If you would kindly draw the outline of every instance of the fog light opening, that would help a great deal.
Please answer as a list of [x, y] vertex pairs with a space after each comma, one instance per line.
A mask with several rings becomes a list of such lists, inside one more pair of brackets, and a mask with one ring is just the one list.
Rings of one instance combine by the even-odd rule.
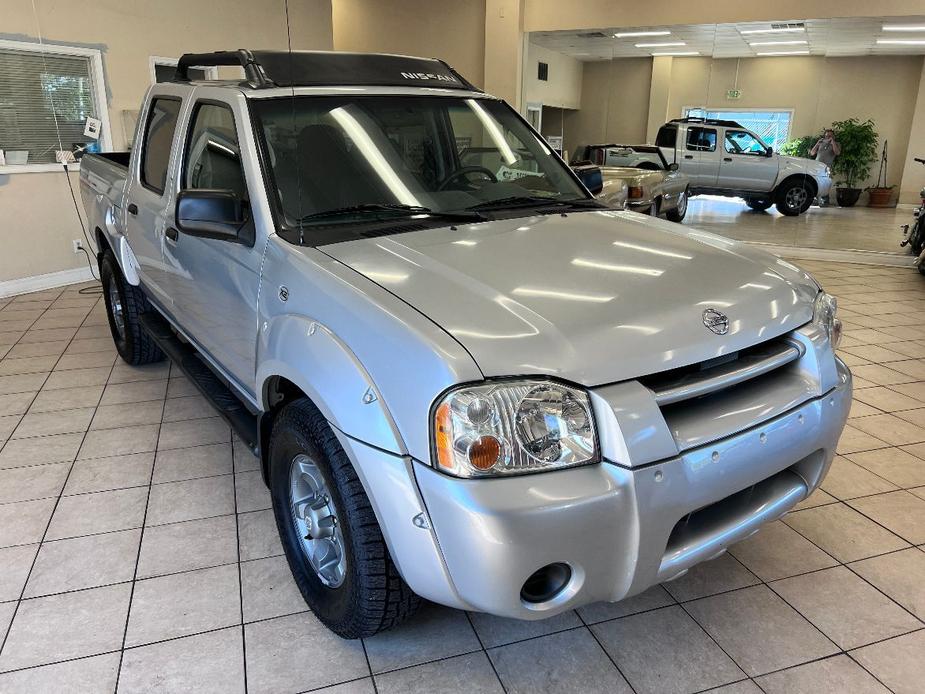
[[536, 604], [546, 602], [552, 599], [557, 595], [568, 585], [572, 575], [572, 569], [565, 563], [553, 563], [539, 569], [526, 580], [521, 590], [521, 599], [526, 603]]

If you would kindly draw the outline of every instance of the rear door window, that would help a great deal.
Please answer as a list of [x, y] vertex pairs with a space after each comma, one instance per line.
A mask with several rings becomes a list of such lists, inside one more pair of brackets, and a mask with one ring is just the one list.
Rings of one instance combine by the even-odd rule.
[[181, 103], [177, 98], [158, 97], [152, 100], [147, 120], [144, 135], [140, 176], [143, 185], [159, 193], [164, 193], [171, 150]]
[[717, 132], [715, 129], [698, 127], [690, 127], [688, 130], [686, 146], [688, 150], [706, 152], [712, 152], [716, 150]]

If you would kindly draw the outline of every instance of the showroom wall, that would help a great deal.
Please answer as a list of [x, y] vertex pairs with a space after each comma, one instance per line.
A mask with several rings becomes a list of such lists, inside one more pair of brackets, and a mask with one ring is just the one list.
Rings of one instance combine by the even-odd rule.
[[[792, 137], [812, 134], [833, 121], [853, 117], [874, 119], [882, 142], [889, 140], [889, 181], [897, 185], [902, 177], [923, 66], [923, 56], [867, 56], [830, 58], [797, 56], [738, 59], [684, 58], [638, 58], [588, 62], [584, 65], [581, 109], [565, 115], [565, 146], [572, 150], [576, 145], [607, 141], [637, 143], [652, 141], [656, 128], [668, 118], [679, 117], [686, 106], [705, 106], [709, 108], [793, 108]], [[658, 73], [659, 64], [653, 65], [654, 60], [667, 67], [667, 79], [653, 79], [653, 66]], [[741, 99], [726, 100], [726, 89], [739, 88]], [[650, 115], [656, 103], [665, 110]]]
[[398, 53], [442, 58], [475, 85], [484, 85], [485, 30], [485, 0], [471, 0], [435, 3], [430, 0], [336, 0], [333, 3], [333, 24], [334, 44], [337, 50]]
[[[581, 104], [583, 69], [584, 64], [577, 59], [528, 42], [526, 61], [527, 68], [524, 78], [524, 104], [537, 103], [557, 108], [578, 109]], [[547, 80], [539, 80], [537, 67], [540, 62], [546, 63], [548, 70]]]
[[[220, 16], [216, 14], [216, 4], [174, 0], [161, 0], [155, 3], [138, 0], [100, 0], [81, 4], [60, 0], [16, 0], [3, 0], [0, 39], [15, 40], [53, 44], [98, 48], [102, 53], [113, 147], [124, 148], [123, 111], [136, 111], [150, 82], [149, 56], [176, 57], [185, 52], [247, 47], [284, 49], [287, 45], [285, 0], [223, 0]], [[0, 174], [0, 225], [4, 249], [0, 256], [0, 289], [11, 280], [87, 267], [85, 256], [73, 254], [71, 240], [82, 237], [63, 172]], [[300, 0], [290, 3], [293, 48], [331, 49], [333, 42], [330, 0]], [[77, 172], [70, 174], [76, 191]]]

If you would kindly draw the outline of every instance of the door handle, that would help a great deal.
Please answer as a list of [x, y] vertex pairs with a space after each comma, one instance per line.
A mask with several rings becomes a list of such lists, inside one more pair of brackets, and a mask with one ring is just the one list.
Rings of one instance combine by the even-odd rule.
[[723, 161], [727, 162], [731, 162], [734, 160], [730, 157], [725, 157], [724, 156]]
[[136, 204], [132, 203], [131, 203], [127, 206], [127, 210], [129, 214], [134, 215], [132, 216], [137, 215], [138, 211], [138, 208]]
[[165, 234], [167, 238], [173, 241], [178, 241], [178, 232], [176, 228], [172, 227], [166, 227]]
[[684, 158], [689, 160], [692, 159], [693, 159], [693, 155], [684, 155]]

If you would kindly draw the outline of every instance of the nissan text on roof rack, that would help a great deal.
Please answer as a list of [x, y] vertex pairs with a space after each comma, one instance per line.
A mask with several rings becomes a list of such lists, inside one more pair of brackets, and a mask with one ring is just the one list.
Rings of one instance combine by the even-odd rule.
[[[828, 469], [851, 402], [851, 375], [835, 353], [841, 330], [834, 301], [805, 271], [728, 239], [599, 204], [536, 132], [505, 103], [478, 90], [439, 60], [386, 55], [243, 51], [183, 55], [174, 82], [154, 84], [143, 100], [133, 152], [84, 156], [80, 175], [83, 201], [99, 246], [99, 262], [112, 335], [119, 353], [131, 365], [172, 358], [258, 456], [271, 494], [278, 531], [297, 585], [316, 616], [343, 638], [368, 636], [406, 619], [423, 599], [463, 609], [534, 621], [595, 601], [617, 601], [678, 576], [782, 515], [817, 488]], [[203, 65], [240, 65], [245, 81], [190, 82], [186, 70]]]

